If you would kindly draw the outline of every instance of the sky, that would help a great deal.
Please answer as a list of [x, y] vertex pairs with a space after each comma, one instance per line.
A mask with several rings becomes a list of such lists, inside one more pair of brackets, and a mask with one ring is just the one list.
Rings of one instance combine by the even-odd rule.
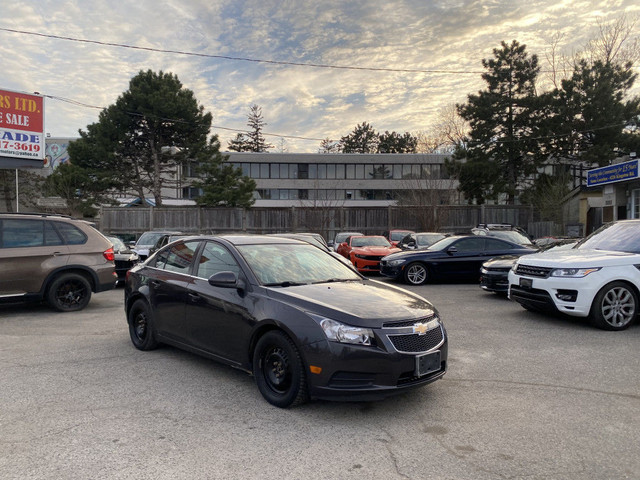
[[211, 133], [218, 134], [223, 151], [238, 131], [247, 130], [247, 115], [252, 104], [261, 106], [267, 138], [277, 151], [292, 153], [317, 153], [322, 138], [338, 140], [366, 121], [377, 131], [427, 132], [446, 109], [484, 88], [481, 60], [490, 58], [502, 41], [526, 44], [528, 53], [538, 55], [542, 71], [548, 71], [552, 39], [558, 36], [561, 53], [572, 54], [598, 35], [598, 23], [612, 22], [623, 15], [630, 20], [640, 16], [639, 0], [387, 0], [155, 0], [119, 1], [24, 0], [4, 3], [0, 9], [0, 89], [45, 94], [45, 131], [53, 137], [78, 137], [78, 131], [97, 121], [100, 109], [113, 104], [141, 69], [174, 73], [213, 117]]

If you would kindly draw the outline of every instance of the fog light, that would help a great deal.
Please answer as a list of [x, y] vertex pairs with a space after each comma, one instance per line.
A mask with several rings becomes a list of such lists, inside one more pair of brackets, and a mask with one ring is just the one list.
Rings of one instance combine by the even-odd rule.
[[559, 300], [567, 302], [574, 302], [576, 301], [578, 292], [575, 290], [558, 290], [556, 296]]

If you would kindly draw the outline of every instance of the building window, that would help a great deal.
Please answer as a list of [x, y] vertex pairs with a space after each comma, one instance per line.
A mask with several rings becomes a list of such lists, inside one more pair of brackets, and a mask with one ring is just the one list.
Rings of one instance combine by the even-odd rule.
[[256, 179], [260, 178], [260, 165], [258, 164], [251, 164], [251, 168], [250, 177]]
[[334, 164], [329, 164], [325, 167], [327, 167], [327, 174], [326, 178], [329, 179], [335, 179], [336, 177], [336, 165]]
[[299, 179], [308, 179], [309, 177], [309, 172], [308, 165], [306, 164], [298, 164], [297, 167], [297, 174]]
[[289, 176], [289, 164], [280, 164], [280, 169], [279, 175], [280, 173], [280, 178], [284, 179], [293, 178]]
[[402, 179], [402, 165], [398, 164], [394, 165], [393, 166], [393, 171], [392, 175], [393, 179]]
[[271, 164], [270, 169], [271, 169], [271, 173], [270, 178], [274, 179], [278, 179], [281, 178], [280, 175], [280, 164]]
[[355, 178], [358, 179], [365, 179], [364, 172], [365, 174], [364, 165], [360, 164], [359, 165], [355, 165]]
[[346, 165], [346, 171], [345, 175], [346, 179], [355, 179], [355, 165], [353, 164], [350, 164]]
[[309, 174], [308, 178], [310, 179], [314, 179], [318, 178], [317, 173], [317, 164], [309, 164]]
[[345, 177], [345, 165], [343, 164], [337, 164], [336, 167], [336, 178], [339, 179], [344, 179]]
[[265, 178], [265, 179], [269, 178], [269, 164], [260, 164], [260, 177], [258, 178]]
[[318, 170], [318, 174], [317, 178], [320, 179], [326, 179], [327, 177], [327, 165], [323, 164], [320, 164], [317, 166]]
[[308, 199], [309, 197], [309, 191], [306, 189], [299, 189], [298, 192], [298, 198], [304, 200]]
[[630, 218], [636, 219], [640, 218], [640, 189], [636, 189], [631, 191], [631, 214]]

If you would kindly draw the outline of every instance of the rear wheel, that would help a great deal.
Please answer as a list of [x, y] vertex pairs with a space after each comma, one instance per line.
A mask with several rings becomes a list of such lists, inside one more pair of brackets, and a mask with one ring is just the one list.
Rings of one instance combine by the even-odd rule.
[[308, 400], [307, 382], [301, 355], [293, 342], [287, 335], [280, 331], [270, 331], [263, 335], [258, 342], [254, 351], [253, 360], [253, 373], [259, 390], [265, 399], [273, 405], [282, 408], [292, 407], [304, 403]]
[[64, 273], [55, 278], [49, 287], [46, 295], [47, 301], [51, 307], [58, 311], [65, 312], [83, 310], [88, 304], [91, 297], [91, 286], [88, 280], [82, 275], [75, 273]]
[[149, 307], [146, 301], [142, 300], [136, 300], [129, 311], [128, 318], [130, 337], [134, 346], [138, 349], [143, 351], [155, 349], [158, 345], [155, 335], [152, 318]]
[[634, 320], [638, 312], [638, 299], [636, 294], [632, 287], [625, 283], [620, 281], [610, 283], [601, 289], [596, 296], [593, 302], [590, 313], [590, 318], [593, 325], [598, 328], [606, 330], [622, 330], [628, 327]]
[[428, 274], [427, 269], [423, 264], [418, 262], [415, 262], [408, 265], [405, 270], [404, 274], [404, 278], [407, 283], [414, 285], [420, 285], [426, 282], [428, 278]]

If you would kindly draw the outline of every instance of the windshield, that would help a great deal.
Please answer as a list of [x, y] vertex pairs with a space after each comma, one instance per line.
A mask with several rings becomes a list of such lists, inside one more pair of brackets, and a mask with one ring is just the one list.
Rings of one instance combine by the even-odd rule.
[[238, 249], [260, 282], [264, 285], [270, 286], [277, 285], [284, 286], [315, 283], [361, 280], [362, 277], [339, 260], [327, 253], [310, 244], [254, 244], [250, 245], [238, 245]]
[[144, 232], [141, 236], [136, 243], [136, 245], [155, 245], [158, 239], [162, 236], [166, 234], [162, 232]]
[[380, 236], [358, 236], [351, 239], [351, 246], [354, 247], [377, 246], [389, 247], [391, 245], [388, 240], [384, 237]]
[[445, 238], [445, 235], [439, 234], [419, 234], [416, 236], [418, 245], [428, 245], [432, 244], [441, 239]]
[[533, 245], [530, 239], [521, 233], [514, 230], [508, 231], [502, 231], [490, 230], [489, 236], [500, 238], [511, 242], [529, 246]]
[[578, 244], [575, 248], [580, 249], [588, 249], [605, 250], [634, 253], [640, 253], [640, 223], [634, 222], [620, 222], [606, 225], [597, 230]]
[[363, 235], [362, 233], [358, 233], [354, 232], [352, 233], [344, 233], [338, 234], [336, 235], [334, 243], [337, 244], [344, 242], [348, 237], [352, 236], [356, 236]]
[[395, 241], [399, 241], [403, 239], [404, 237], [413, 232], [407, 231], [391, 231], [390, 234], [390, 240]]
[[117, 237], [107, 237], [110, 242], [114, 245], [114, 249], [117, 253], [119, 251], [123, 251], [127, 250], [127, 248], [123, 242], [122, 240]]

